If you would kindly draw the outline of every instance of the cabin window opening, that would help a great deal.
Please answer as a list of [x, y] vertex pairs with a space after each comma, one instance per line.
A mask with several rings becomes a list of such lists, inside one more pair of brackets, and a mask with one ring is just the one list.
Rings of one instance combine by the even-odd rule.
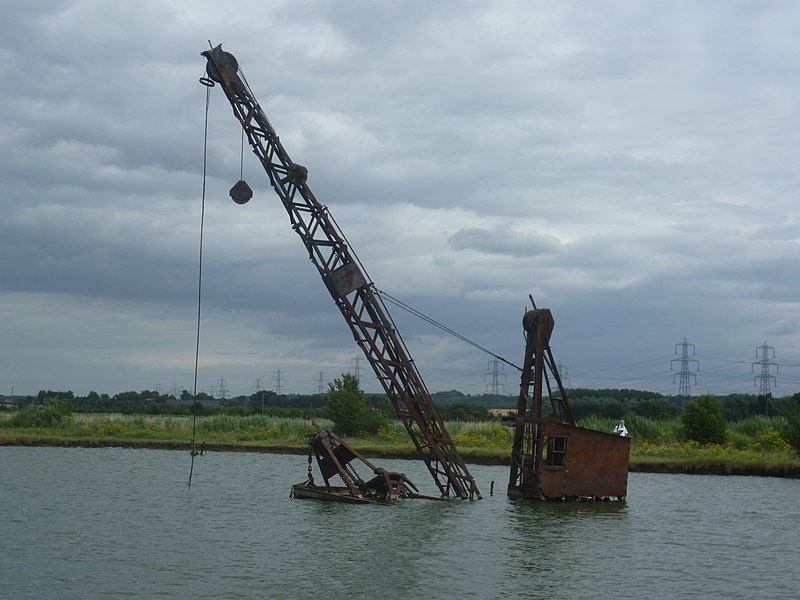
[[545, 449], [544, 464], [548, 466], [563, 467], [566, 465], [566, 455], [567, 437], [551, 435], [546, 437], [544, 451]]

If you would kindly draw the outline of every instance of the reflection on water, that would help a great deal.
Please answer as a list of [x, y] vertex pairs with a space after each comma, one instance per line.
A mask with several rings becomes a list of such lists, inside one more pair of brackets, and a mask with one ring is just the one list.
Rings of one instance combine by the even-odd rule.
[[[350, 505], [288, 498], [290, 486], [305, 477], [305, 457], [247, 453], [209, 454], [196, 462], [192, 488], [187, 488], [188, 454], [181, 452], [115, 449], [0, 448], [0, 500], [5, 511], [0, 526], [0, 598], [154, 598], [295, 598], [321, 594], [352, 598], [543, 598], [585, 598], [607, 593], [617, 598], [793, 597], [794, 549], [800, 530], [800, 481], [759, 478], [630, 474], [628, 502], [544, 503], [508, 498], [500, 491], [479, 501], [401, 501], [394, 505]], [[427, 492], [428, 471], [418, 462], [386, 460], [381, 466], [406, 473]], [[477, 465], [469, 468], [486, 494], [491, 481], [506, 481], [507, 468]]]
[[577, 502], [560, 501], [536, 502], [518, 498], [509, 498], [507, 502], [507, 510], [510, 517], [519, 523], [523, 528], [532, 522], [555, 523], [580, 523], [587, 519], [593, 522], [607, 518], [618, 518], [623, 517], [627, 510], [626, 502], [609, 501], [595, 502], [591, 501]]
[[596, 580], [595, 566], [603, 565], [604, 569], [614, 569], [613, 557], [618, 551], [619, 533], [625, 529], [628, 516], [628, 508], [625, 502], [536, 502], [514, 498], [506, 502], [506, 513], [512, 532], [509, 542], [509, 560], [505, 567], [506, 576], [512, 581], [520, 572], [525, 572], [536, 584], [525, 591], [525, 597], [537, 598], [542, 591], [550, 595], [561, 596], [571, 589], [586, 591], [591, 582]]

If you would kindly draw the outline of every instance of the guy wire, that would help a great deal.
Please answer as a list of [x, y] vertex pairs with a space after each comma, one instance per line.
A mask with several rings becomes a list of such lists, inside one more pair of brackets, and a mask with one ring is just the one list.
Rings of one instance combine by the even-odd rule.
[[457, 332], [428, 316], [416, 309], [383, 291], [376, 288], [377, 294], [394, 305], [402, 309], [449, 334], [481, 351], [510, 366], [522, 372], [522, 368]]

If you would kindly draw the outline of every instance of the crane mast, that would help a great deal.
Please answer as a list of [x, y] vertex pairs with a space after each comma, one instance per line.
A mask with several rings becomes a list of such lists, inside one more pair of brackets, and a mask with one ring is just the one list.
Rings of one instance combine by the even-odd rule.
[[292, 229], [300, 236], [325, 285], [345, 319], [357, 344], [361, 348], [442, 495], [454, 495], [464, 498], [482, 498], [475, 483], [446, 429], [442, 418], [384, 304], [326, 207], [317, 200], [307, 183], [307, 170], [292, 161], [242, 75], [235, 57], [218, 46], [201, 53], [207, 60], [208, 79], [201, 80], [207, 85], [220, 83], [248, 139], [250, 147], [261, 163], [289, 216]]
[[[584, 428], [577, 426], [550, 347], [550, 340], [555, 323], [551, 310], [537, 307], [530, 297], [534, 307], [523, 315], [523, 329], [526, 335], [525, 357], [516, 415], [503, 417], [502, 422], [514, 428], [514, 434], [508, 492], [512, 496], [534, 499], [561, 500], [611, 499], [624, 500], [627, 493], [627, 480], [630, 446], [630, 438]], [[545, 394], [549, 399], [549, 411], [545, 405]]]

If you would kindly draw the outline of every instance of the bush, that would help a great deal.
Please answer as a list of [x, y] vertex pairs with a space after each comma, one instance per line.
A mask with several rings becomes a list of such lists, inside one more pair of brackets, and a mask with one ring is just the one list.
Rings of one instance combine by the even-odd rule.
[[762, 452], [788, 452], [793, 449], [776, 429], [771, 429], [761, 435], [756, 443], [753, 447], [754, 450]]
[[719, 403], [713, 395], [702, 395], [697, 400], [688, 402], [681, 417], [685, 435], [688, 440], [697, 442], [702, 445], [719, 444], [724, 444], [726, 436], [726, 423]]
[[68, 419], [72, 411], [72, 407], [70, 403], [62, 400], [54, 399], [47, 399], [43, 405], [29, 404], [16, 413], [9, 421], [12, 427], [28, 428], [41, 427], [50, 427]]
[[672, 441], [673, 436], [672, 427], [674, 421], [666, 421], [659, 419], [650, 418], [640, 415], [634, 414], [626, 416], [626, 423], [629, 433], [632, 438], [649, 440], [653, 442], [665, 442]]
[[655, 420], [668, 420], [677, 416], [680, 411], [677, 407], [662, 399], [648, 399], [640, 401], [632, 406], [631, 412], [640, 416]]
[[753, 444], [753, 439], [745, 434], [732, 429], [733, 430], [728, 431], [726, 435], [728, 446], [737, 450], [746, 450], [751, 448]]
[[775, 427], [775, 418], [760, 416], [751, 416], [732, 422], [729, 427], [732, 430], [745, 435], [751, 438], [756, 439], [767, 431]]
[[381, 427], [387, 423], [387, 419], [377, 410], [367, 407], [363, 391], [359, 389], [359, 381], [353, 374], [343, 374], [341, 379], [337, 378], [329, 386], [326, 408], [329, 416], [334, 423], [334, 428], [337, 433], [344, 436], [353, 436], [364, 433], [376, 434]]
[[791, 445], [798, 454], [800, 454], [800, 401], [798, 399], [796, 407], [792, 407], [791, 411], [786, 420], [782, 433], [783, 438]]

